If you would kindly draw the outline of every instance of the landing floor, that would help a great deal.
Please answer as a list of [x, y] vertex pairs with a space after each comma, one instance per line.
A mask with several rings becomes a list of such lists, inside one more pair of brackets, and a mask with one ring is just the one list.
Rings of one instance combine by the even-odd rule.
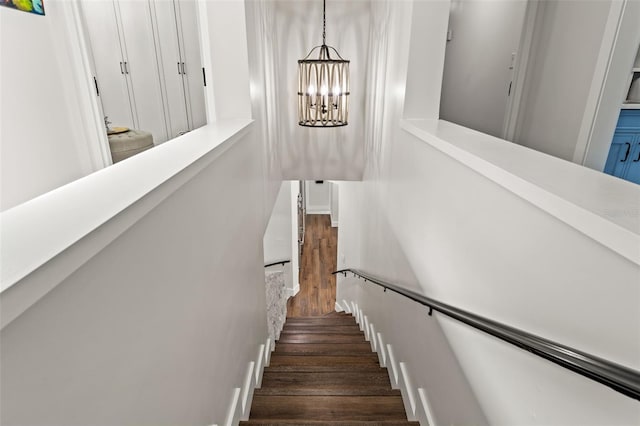
[[305, 241], [303, 246], [300, 264], [300, 292], [294, 297], [289, 299], [287, 306], [287, 317], [318, 316], [334, 311], [336, 298], [336, 278], [330, 273], [336, 270], [337, 258], [337, 228], [331, 227], [330, 215], [315, 215], [307, 214], [306, 219]]

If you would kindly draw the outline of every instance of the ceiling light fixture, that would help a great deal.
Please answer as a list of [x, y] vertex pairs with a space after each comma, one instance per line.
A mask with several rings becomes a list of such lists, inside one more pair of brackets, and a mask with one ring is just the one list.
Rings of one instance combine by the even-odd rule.
[[[336, 127], [348, 125], [349, 70], [349, 61], [342, 58], [334, 47], [326, 45], [326, 0], [323, 0], [323, 22], [322, 45], [314, 47], [304, 59], [298, 60], [298, 117], [299, 125], [307, 127]], [[319, 49], [318, 59], [308, 59], [318, 49]], [[335, 53], [337, 59], [331, 58], [330, 49]]]

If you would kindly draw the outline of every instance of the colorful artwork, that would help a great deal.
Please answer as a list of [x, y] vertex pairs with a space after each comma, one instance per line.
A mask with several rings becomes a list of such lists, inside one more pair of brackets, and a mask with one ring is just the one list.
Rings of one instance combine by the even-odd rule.
[[43, 3], [44, 0], [0, 0], [0, 5], [13, 8], [20, 10], [37, 14], [41, 15], [45, 15]]

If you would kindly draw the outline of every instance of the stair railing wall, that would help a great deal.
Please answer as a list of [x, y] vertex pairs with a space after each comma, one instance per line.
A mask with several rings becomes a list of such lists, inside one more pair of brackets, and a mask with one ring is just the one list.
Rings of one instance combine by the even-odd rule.
[[[268, 363], [271, 344], [267, 338], [262, 242], [264, 226], [265, 201], [260, 140], [250, 120], [237, 120], [205, 126], [136, 157], [127, 160], [3, 214], [3, 283], [12, 284], [0, 294], [2, 305], [1, 424], [64, 425], [110, 424], [129, 425], [152, 424], [219, 424], [248, 415], [252, 388], [260, 383], [261, 368]], [[34, 266], [20, 261], [52, 253], [56, 239], [69, 245], [20, 278], [21, 266]]]
[[342, 273], [345, 277], [350, 273], [366, 282], [382, 287], [384, 292], [388, 290], [398, 294], [412, 301], [429, 308], [428, 315], [432, 316], [434, 312], [439, 313], [518, 347], [604, 385], [620, 393], [633, 399], [640, 400], [640, 372], [626, 367], [619, 364], [579, 350], [557, 342], [552, 341], [516, 328], [438, 301], [391, 283], [382, 280], [357, 269], [346, 268], [333, 272], [333, 274]]

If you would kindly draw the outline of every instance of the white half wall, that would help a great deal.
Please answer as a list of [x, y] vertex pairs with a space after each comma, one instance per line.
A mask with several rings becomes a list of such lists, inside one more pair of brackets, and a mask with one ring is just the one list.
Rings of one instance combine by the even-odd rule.
[[[99, 222], [97, 228], [1, 293], [3, 311], [33, 293], [44, 280], [52, 289], [1, 329], [1, 424], [58, 425], [114, 424], [129, 425], [224, 424], [230, 400], [235, 388], [247, 388], [247, 368], [267, 338], [262, 240], [266, 213], [272, 206], [263, 204], [262, 156], [258, 134], [246, 122], [235, 129], [248, 128], [216, 147], [216, 126], [209, 125], [76, 182], [33, 202], [38, 204], [20, 206], [23, 221], [58, 224], [69, 205], [56, 201], [77, 197], [72, 205], [79, 216], [70, 227], [83, 225], [91, 213], [96, 189], [115, 187], [125, 178], [132, 193], [153, 184], [153, 188], [105, 222]], [[167, 180], [154, 181], [158, 163], [167, 169], [203, 147], [210, 149]], [[109, 205], [122, 203], [122, 195], [108, 189], [101, 200]], [[24, 242], [37, 244], [38, 236], [28, 235]], [[78, 253], [95, 250], [95, 254], [86, 260]], [[16, 220], [2, 222], [14, 229]], [[3, 248], [9, 247], [4, 235]], [[59, 275], [70, 268], [70, 274]]]

